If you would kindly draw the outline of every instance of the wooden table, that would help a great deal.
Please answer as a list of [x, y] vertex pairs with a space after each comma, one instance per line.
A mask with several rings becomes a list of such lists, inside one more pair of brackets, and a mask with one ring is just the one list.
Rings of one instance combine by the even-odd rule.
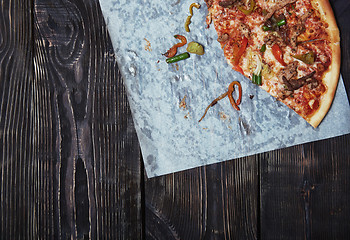
[[[0, 239], [230, 239], [350, 239], [350, 135], [305, 144], [150, 179], [145, 176], [140, 149], [121, 76], [102, 14], [97, 0], [0, 0], [0, 230]], [[342, 52], [342, 72], [348, 95], [350, 97], [350, 2], [346, 0], [331, 0], [341, 30]]]

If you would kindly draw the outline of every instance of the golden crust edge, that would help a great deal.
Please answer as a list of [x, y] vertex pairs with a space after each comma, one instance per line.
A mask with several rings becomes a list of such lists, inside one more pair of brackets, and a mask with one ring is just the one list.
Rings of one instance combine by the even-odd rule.
[[319, 11], [324, 21], [329, 24], [327, 30], [329, 34], [331, 43], [332, 58], [332, 62], [329, 69], [325, 74], [323, 78], [323, 82], [326, 86], [326, 91], [321, 98], [320, 103], [320, 107], [314, 115], [310, 117], [307, 121], [315, 128], [319, 125], [324, 118], [328, 112], [332, 104], [337, 87], [340, 74], [341, 55], [340, 44], [340, 38], [339, 29], [337, 25], [333, 10], [328, 0], [314, 0], [313, 2]]
[[327, 88], [325, 93], [322, 96], [320, 102], [320, 107], [315, 114], [308, 119], [308, 122], [315, 128], [319, 125], [324, 118], [328, 112], [332, 104], [337, 87], [340, 74], [340, 60], [341, 54], [340, 47], [340, 43], [336, 43], [332, 44], [332, 62], [330, 66], [329, 71], [324, 75], [323, 82]]
[[330, 4], [329, 0], [312, 0], [313, 5], [320, 13], [323, 21], [327, 22], [329, 26], [328, 26], [327, 30], [329, 34], [331, 43], [339, 43], [340, 41], [340, 37], [339, 30], [332, 7]]

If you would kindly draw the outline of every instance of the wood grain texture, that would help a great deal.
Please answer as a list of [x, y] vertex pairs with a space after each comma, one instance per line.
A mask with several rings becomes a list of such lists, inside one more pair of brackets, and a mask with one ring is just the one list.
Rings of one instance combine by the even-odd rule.
[[[51, 214], [40, 214], [39, 217], [45, 221], [48, 216], [52, 216], [54, 222], [42, 230], [54, 231], [55, 238], [64, 239], [70, 238], [77, 239], [139, 239], [142, 233], [141, 216], [141, 169], [139, 148], [120, 74], [114, 56], [110, 40], [97, 1], [45, 1], [37, 0], [34, 5], [35, 43], [35, 67], [36, 98], [34, 104], [38, 109], [38, 117], [39, 141], [43, 141], [40, 150], [52, 155], [49, 159], [43, 159], [37, 170], [48, 179], [38, 179], [43, 183], [52, 182], [47, 187], [52, 193], [46, 197], [46, 201], [53, 204]], [[46, 173], [45, 165], [49, 165], [50, 172]]]
[[329, 140], [325, 140], [289, 148], [282, 151], [276, 151], [267, 154], [266, 160], [262, 162], [261, 199], [261, 227], [262, 239], [346, 239], [350, 232], [350, 225], [349, 220], [350, 208], [347, 203], [350, 199], [349, 188], [350, 190], [350, 154], [348, 146], [350, 142], [350, 136], [348, 135]]
[[258, 235], [258, 208], [259, 204], [258, 197], [259, 190], [258, 179], [258, 167], [257, 160], [253, 157], [247, 157], [219, 164], [216, 164], [146, 180], [145, 187], [145, 215], [146, 239], [256, 239]]
[[[122, 79], [114, 56], [112, 47], [97, 0], [0, 0], [0, 239], [218, 239], [348, 239], [350, 232], [350, 147], [350, 135], [310, 143], [149, 179], [144, 176], [139, 147]], [[346, 0], [331, 0], [341, 32], [342, 58], [341, 70], [348, 95], [350, 94], [350, 31], [348, 23], [350, 12], [350, 3]]]
[[1, 1], [0, 12], [0, 61], [1, 65], [0, 74], [0, 164], [0, 239], [140, 239], [142, 234], [141, 187], [142, 174], [140, 160], [140, 151], [121, 77], [102, 15], [97, 1], [22, 1], [11, 1]]
[[27, 236], [32, 239], [36, 234], [38, 230], [36, 227], [39, 223], [36, 215], [39, 205], [37, 201], [40, 196], [35, 179], [37, 175], [35, 171], [35, 144], [33, 140], [35, 133], [32, 131], [34, 123], [34, 118], [32, 101], [33, 95], [33, 86], [32, 75], [33, 69], [32, 54], [32, 19], [31, 2], [28, 0], [20, 0], [16, 1], [0, 1], [0, 121], [0, 239], [23, 239]]

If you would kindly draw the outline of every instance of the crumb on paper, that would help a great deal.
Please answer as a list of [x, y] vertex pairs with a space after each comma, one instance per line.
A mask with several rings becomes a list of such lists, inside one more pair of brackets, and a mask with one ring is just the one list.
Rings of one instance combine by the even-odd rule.
[[230, 117], [229, 119], [229, 116], [222, 111], [219, 112], [220, 120], [225, 121], [229, 121]]
[[221, 120], [226, 123], [227, 127], [232, 130], [233, 129], [231, 125], [229, 125], [230, 121], [230, 116], [226, 114], [222, 111], [219, 112], [220, 120]]
[[186, 96], [187, 98], [186, 94], [182, 99], [179, 104], [179, 107], [183, 109], [184, 110], [188, 109], [187, 108], [186, 101]]
[[[186, 110], [187, 110], [186, 100], [187, 96], [185, 95], [182, 99], [179, 104], [179, 108], [185, 111]], [[190, 117], [190, 112], [187, 112], [184, 116], [185, 119], [189, 119]]]
[[175, 68], [178, 72], [179, 70], [179, 64], [175, 63], [174, 66], [175, 64]]
[[161, 70], [159, 66], [160, 60], [157, 60], [156, 65], [157, 71], [160, 71]]
[[179, 65], [176, 61], [176, 63], [171, 64], [172, 70], [173, 70], [176, 71], [174, 70], [179, 71]]
[[144, 48], [145, 50], [151, 52], [152, 50], [151, 48], [151, 44], [149, 40], [145, 38], [144, 39], [146, 42], [146, 44]]

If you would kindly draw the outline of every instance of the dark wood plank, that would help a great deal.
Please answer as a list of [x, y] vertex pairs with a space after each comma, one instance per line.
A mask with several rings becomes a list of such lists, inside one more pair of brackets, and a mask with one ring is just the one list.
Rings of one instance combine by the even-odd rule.
[[261, 160], [261, 170], [262, 168], [261, 178], [261, 239], [304, 239], [306, 225], [304, 224], [307, 217], [309, 220], [308, 209], [309, 199], [306, 198], [310, 190], [310, 182], [308, 170], [308, 159], [303, 158], [302, 151], [304, 146], [297, 146], [264, 154]]
[[313, 143], [298, 146], [266, 154], [266, 159], [262, 161], [261, 200], [261, 227], [262, 239], [347, 239], [350, 232], [350, 225], [349, 220], [350, 208], [347, 203], [350, 199], [349, 188], [350, 190], [350, 152], [348, 146], [350, 142], [350, 136], [347, 135], [330, 140], [325, 140]]
[[35, 163], [35, 143], [31, 140], [34, 136], [33, 127], [33, 113], [32, 98], [33, 84], [32, 77], [33, 73], [32, 50], [32, 21], [31, 0], [10, 0], [8, 1], [0, 1], [0, 239], [17, 239], [34, 238], [36, 235], [38, 223], [36, 216], [38, 208], [36, 201], [37, 186], [35, 180], [36, 173], [33, 167]]
[[[349, 236], [350, 164], [349, 135], [217, 164], [146, 180], [143, 200], [141, 195], [143, 177], [138, 144], [121, 76], [114, 58], [111, 44], [96, 0], [78, 1], [11, 0], [0, 2], [0, 175], [0, 239], [83, 239], [142, 239], [144, 226], [146, 239], [258, 239], [275, 239], [301, 238], [310, 239], [345, 239]], [[342, 70], [348, 95], [350, 83], [349, 49], [348, 4], [341, 0], [333, 0], [342, 33]], [[145, 212], [145, 227], [141, 220]]]
[[142, 239], [141, 185], [142, 176], [139, 148], [121, 76], [116, 63], [108, 34], [97, 1], [40, 1], [12, 1], [1, 1], [0, 14], [1, 25], [0, 40], [0, 107], [0, 175], [0, 239], [7, 239]]
[[253, 157], [248, 157], [235, 160], [194, 169], [146, 180], [145, 187], [145, 215], [146, 239], [257, 239], [258, 235], [258, 192], [259, 186], [257, 173], [258, 169], [257, 159]]
[[[261, 239], [348, 239], [350, 232], [350, 208], [347, 204], [350, 200], [350, 148], [350, 134], [340, 137], [319, 141], [272, 152], [261, 155]], [[348, 95], [350, 83], [350, 71], [349, 58], [350, 32], [348, 23], [350, 11], [349, 1], [337, 0], [332, 2], [341, 32], [342, 58], [342, 65], [341, 69]]]

